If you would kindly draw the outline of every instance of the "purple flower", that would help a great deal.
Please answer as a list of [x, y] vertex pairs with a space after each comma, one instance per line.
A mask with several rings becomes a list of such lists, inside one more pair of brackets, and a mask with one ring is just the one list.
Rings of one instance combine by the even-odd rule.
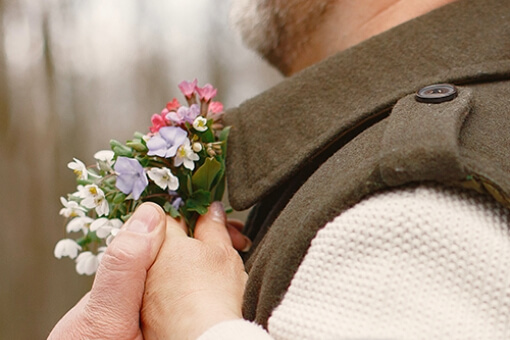
[[183, 204], [184, 206], [184, 203], [181, 197], [176, 197], [172, 203], [172, 205], [176, 210], [180, 210], [179, 209]]
[[118, 157], [116, 163], [115, 161], [114, 169], [117, 174], [116, 187], [125, 194], [129, 194], [132, 193], [134, 199], [137, 200], [148, 184], [148, 180], [143, 168], [141, 164], [135, 159], [130, 158], [126, 157]]
[[180, 106], [177, 111], [172, 111], [166, 114], [165, 118], [169, 120], [178, 125], [182, 124], [185, 122], [192, 124], [196, 118], [200, 113], [200, 107], [196, 104], [194, 104], [189, 107]]
[[152, 156], [158, 156], [168, 158], [175, 156], [178, 148], [187, 140], [187, 132], [181, 128], [172, 126], [170, 127], [164, 127], [159, 130], [159, 135], [154, 135], [151, 139], [147, 141], [147, 146], [149, 150], [147, 155]]

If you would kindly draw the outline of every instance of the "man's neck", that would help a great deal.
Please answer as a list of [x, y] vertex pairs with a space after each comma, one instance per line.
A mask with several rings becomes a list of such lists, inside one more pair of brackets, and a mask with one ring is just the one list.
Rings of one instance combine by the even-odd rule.
[[292, 66], [290, 74], [297, 72], [332, 55], [356, 45], [369, 38], [396, 26], [456, 0], [369, 0], [363, 1], [337, 0], [337, 4], [328, 15], [325, 22], [318, 28], [307, 47], [301, 52], [300, 56]]

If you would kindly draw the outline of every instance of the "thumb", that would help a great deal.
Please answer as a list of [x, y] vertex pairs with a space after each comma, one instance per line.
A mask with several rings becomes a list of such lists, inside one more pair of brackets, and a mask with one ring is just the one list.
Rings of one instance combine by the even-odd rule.
[[111, 318], [118, 320], [126, 320], [135, 321], [132, 316], [138, 316], [141, 307], [147, 272], [154, 262], [165, 237], [165, 214], [159, 206], [153, 203], [143, 203], [125, 224], [105, 252], [98, 269], [87, 306], [96, 317]]
[[197, 222], [194, 233], [195, 238], [206, 243], [214, 243], [232, 246], [232, 242], [228, 233], [226, 223], [226, 217], [223, 205], [221, 202], [213, 202], [210, 206], [208, 212], [204, 215], [200, 216]]

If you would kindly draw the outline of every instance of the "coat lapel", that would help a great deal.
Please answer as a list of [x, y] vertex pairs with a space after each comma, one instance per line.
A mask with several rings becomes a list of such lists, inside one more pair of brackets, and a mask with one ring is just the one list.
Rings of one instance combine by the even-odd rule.
[[460, 85], [487, 80], [501, 79], [510, 76], [510, 2], [498, 0], [462, 0], [443, 7], [435, 11], [387, 31], [305, 70], [288, 79], [271, 89], [227, 112], [226, 123], [232, 126], [227, 156], [229, 196], [232, 206], [239, 210], [246, 209], [269, 194], [278, 186], [296, 174], [302, 166], [313, 161], [324, 149], [362, 124], [383, 112], [388, 112], [399, 99], [429, 84], [447, 82]]

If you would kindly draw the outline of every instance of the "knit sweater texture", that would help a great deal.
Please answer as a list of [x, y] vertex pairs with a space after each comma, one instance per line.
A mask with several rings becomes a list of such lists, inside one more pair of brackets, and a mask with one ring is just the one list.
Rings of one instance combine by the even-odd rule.
[[269, 334], [248, 321], [229, 321], [215, 326], [201, 336], [199, 340], [228, 339], [402, 339], [410, 340], [429, 339], [443, 340], [462, 339], [510, 339], [510, 212], [492, 199], [467, 190], [450, 188], [429, 184], [383, 192], [372, 196], [343, 213], [319, 231], [295, 276], [282, 302], [275, 310], [269, 320]]

